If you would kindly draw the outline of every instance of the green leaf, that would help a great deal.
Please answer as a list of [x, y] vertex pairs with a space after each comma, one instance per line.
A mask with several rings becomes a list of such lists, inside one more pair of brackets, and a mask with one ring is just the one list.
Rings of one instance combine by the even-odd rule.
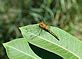
[[36, 25], [30, 25], [23, 27], [20, 28], [23, 36], [24, 36], [24, 39], [25, 37], [28, 41], [30, 43], [36, 46], [51, 52], [56, 54], [60, 56], [65, 59], [80, 59], [78, 58], [82, 59], [82, 42], [80, 40], [66, 32], [56, 27], [49, 26], [51, 27], [49, 29], [55, 33], [60, 40], [59, 41], [53, 36], [49, 33], [40, 28], [38, 24]]
[[54, 1], [52, 0], [47, 0], [47, 3], [50, 7], [50, 4]]
[[3, 44], [6, 50], [7, 54], [9, 58], [10, 59], [42, 59], [36, 55], [31, 49], [28, 44], [28, 42], [23, 38], [19, 38], [21, 39], [18, 39], [8, 42], [9, 43], [5, 43]]
[[66, 7], [65, 0], [60, 0], [60, 4], [61, 4], [62, 11], [66, 11]]

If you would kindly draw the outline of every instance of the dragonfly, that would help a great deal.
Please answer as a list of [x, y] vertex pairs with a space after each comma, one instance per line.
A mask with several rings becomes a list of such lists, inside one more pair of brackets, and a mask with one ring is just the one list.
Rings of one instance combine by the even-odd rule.
[[58, 40], [60, 39], [54, 34], [56, 33], [53, 33], [45, 23], [41, 20], [40, 19], [39, 23], [38, 23], [40, 28], [46, 31], [56, 38]]

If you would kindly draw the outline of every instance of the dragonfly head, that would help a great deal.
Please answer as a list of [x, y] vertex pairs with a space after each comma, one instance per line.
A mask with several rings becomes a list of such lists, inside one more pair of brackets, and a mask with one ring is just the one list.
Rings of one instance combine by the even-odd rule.
[[38, 18], [38, 21], [41, 22], [42, 22], [42, 18]]

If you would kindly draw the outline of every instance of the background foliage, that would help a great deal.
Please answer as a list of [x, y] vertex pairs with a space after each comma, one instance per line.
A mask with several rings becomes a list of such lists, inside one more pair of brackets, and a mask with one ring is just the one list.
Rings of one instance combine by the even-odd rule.
[[45, 22], [49, 24], [50, 25], [56, 26], [61, 28], [66, 31], [72, 34], [73, 35], [74, 35], [80, 39], [82, 39], [82, 16], [81, 18], [82, 14], [82, 9], [81, 5], [82, 6], [81, 2], [82, 2], [81, 0], [46, 0], [48, 1], [44, 0], [0, 0], [0, 59], [8, 59], [6, 55], [3, 47], [1, 43], [10, 41], [11, 40], [15, 38], [22, 37], [18, 28], [21, 26], [24, 26], [25, 25], [37, 23], [38, 19], [37, 21], [36, 17], [41, 16], [43, 16], [45, 20]]

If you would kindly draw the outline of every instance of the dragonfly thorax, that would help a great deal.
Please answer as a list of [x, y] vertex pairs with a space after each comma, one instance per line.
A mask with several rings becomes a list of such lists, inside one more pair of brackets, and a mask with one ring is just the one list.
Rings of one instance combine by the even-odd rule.
[[47, 30], [48, 30], [48, 26], [42, 22], [39, 22], [39, 26], [44, 29]]

